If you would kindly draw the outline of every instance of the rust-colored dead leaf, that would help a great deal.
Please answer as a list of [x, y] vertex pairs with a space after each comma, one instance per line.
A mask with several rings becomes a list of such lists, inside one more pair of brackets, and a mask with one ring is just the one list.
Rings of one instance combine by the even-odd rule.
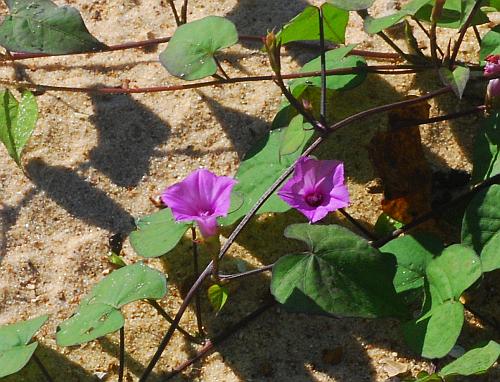
[[387, 131], [377, 133], [370, 143], [369, 150], [370, 158], [383, 185], [384, 199], [382, 203], [382, 208], [385, 213], [394, 219], [404, 223], [409, 223], [417, 216], [431, 210], [431, 199], [432, 173], [429, 165], [424, 155], [419, 128], [418, 126], [411, 126], [412, 121], [428, 118], [430, 106], [428, 103], [420, 103], [392, 111], [389, 115], [389, 127]]

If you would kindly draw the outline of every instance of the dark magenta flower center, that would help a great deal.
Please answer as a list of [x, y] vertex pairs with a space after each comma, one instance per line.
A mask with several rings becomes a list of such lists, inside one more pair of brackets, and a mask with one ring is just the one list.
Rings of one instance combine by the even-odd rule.
[[317, 207], [322, 203], [323, 199], [323, 195], [319, 192], [315, 191], [315, 192], [310, 193], [305, 196], [305, 200], [308, 205], [312, 207]]

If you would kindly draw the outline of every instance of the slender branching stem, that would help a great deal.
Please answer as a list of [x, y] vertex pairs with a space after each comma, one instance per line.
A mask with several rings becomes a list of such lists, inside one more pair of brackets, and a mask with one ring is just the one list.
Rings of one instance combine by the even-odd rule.
[[321, 75], [321, 88], [320, 111], [320, 119], [323, 125], [327, 124], [326, 118], [327, 110], [327, 99], [326, 92], [327, 94], [326, 81], [327, 78], [326, 73], [326, 65], [325, 42], [324, 31], [323, 16], [323, 12], [321, 7], [318, 8], [319, 22], [320, 46]]
[[[160, 315], [168, 322], [172, 325], [174, 323], [174, 319], [172, 319], [156, 300], [149, 299], [147, 300], [143, 300], [146, 302], [154, 308], [155, 308]], [[199, 344], [203, 343], [201, 342], [203, 341], [193, 336], [180, 326], [176, 325], [176, 329], [187, 339], [191, 342]]]
[[174, 0], [167, 0], [168, 3], [171, 9], [174, 16], [175, 22], [178, 28], [182, 23], [180, 19], [175, 5]]
[[53, 378], [51, 376], [48, 371], [43, 364], [36, 354], [33, 354], [32, 358], [33, 360], [37, 365], [40, 370], [44, 376], [45, 379], [49, 382], [53, 382]]
[[220, 279], [224, 281], [232, 281], [240, 278], [244, 278], [252, 275], [256, 275], [271, 270], [274, 264], [270, 264], [272, 265], [267, 265], [260, 268], [235, 274], [224, 275], [222, 274], [219, 275]]
[[228, 74], [226, 73], [219, 60], [215, 56], [213, 57], [219, 70], [222, 74], [225, 80], [229, 80], [230, 78]]
[[434, 5], [432, 9], [431, 18], [431, 25], [429, 34], [430, 46], [432, 60], [435, 66], [439, 67], [441, 64], [437, 54], [438, 50], [437, 37], [437, 23], [442, 13], [445, 2], [445, 0], [436, 0]]
[[343, 208], [342, 207], [339, 211], [346, 219], [360, 231], [363, 235], [364, 236], [369, 239], [372, 240], [376, 239], [375, 235], [366, 228], [355, 219]]
[[192, 358], [184, 362], [169, 373], [162, 381], [167, 381], [171, 379], [199, 360], [211, 353], [215, 347], [219, 345], [224, 341], [237, 332], [242, 329], [277, 303], [273, 300], [266, 303], [223, 332], [212, 339], [207, 341], [201, 350]]
[[119, 331], [119, 363], [118, 378], [118, 382], [123, 382], [125, 363], [125, 331], [124, 326], [122, 326]]
[[[426, 35], [430, 40], [431, 38], [431, 36], [429, 32], [421, 22], [416, 17], [412, 17], [412, 19]], [[436, 43], [436, 47], [442, 58], [444, 55], [444, 54], [441, 48]]]
[[405, 124], [398, 125], [398, 127], [415, 126], [439, 122], [449, 120], [460, 118], [469, 115], [483, 112], [487, 109], [486, 105], [481, 105], [470, 109], [462, 111], [439, 116], [421, 120], [414, 120], [409, 122]]
[[187, 16], [188, 4], [188, 0], [184, 0], [181, 9], [181, 23], [183, 24], [187, 23]]
[[450, 59], [449, 66], [451, 70], [454, 67], [456, 59], [466, 32], [468, 28], [471, 24], [474, 17], [480, 8], [482, 0], [476, 0], [476, 2], [468, 17], [466, 21], [460, 30], [458, 38], [454, 46], [452, 54]]
[[[193, 253], [194, 277], [197, 278], [199, 277], [199, 261], [198, 246], [196, 234], [196, 228], [191, 226]], [[204, 334], [202, 319], [201, 304], [201, 300], [200, 291], [198, 290], [195, 296], [195, 312], [197, 321], [198, 333], [203, 336]]]
[[479, 46], [481, 46], [482, 40], [481, 36], [478, 29], [476, 25], [473, 25], [472, 27], [477, 41]]
[[[235, 77], [228, 79], [223, 78], [215, 80], [176, 85], [138, 88], [106, 87], [70, 87], [28, 83], [29, 82], [13, 82], [0, 79], [0, 84], [7, 87], [20, 88], [41, 92], [46, 91], [57, 91], [77, 93], [108, 94], [127, 94], [164, 92], [184, 90], [223, 85], [233, 83], [271, 81], [275, 81], [279, 78], [275, 75], [262, 75], [260, 76], [251, 76]], [[429, 66], [401, 65], [380, 65], [378, 66], [373, 66], [333, 69], [326, 71], [326, 75], [362, 73], [362, 72], [373, 73], [383, 72], [385, 74], [396, 74], [407, 73], [407, 69], [413, 72], [427, 70]], [[290, 79], [321, 76], [321, 71], [314, 71], [316, 72], [296, 73], [281, 75], [281, 80]], [[394, 70], [388, 73], [387, 70]]]

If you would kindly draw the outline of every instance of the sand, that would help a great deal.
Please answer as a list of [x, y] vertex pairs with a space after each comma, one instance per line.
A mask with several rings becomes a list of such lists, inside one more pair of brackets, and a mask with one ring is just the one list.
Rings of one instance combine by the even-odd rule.
[[[23, 162], [29, 178], [9, 158], [4, 147], [0, 147], [0, 325], [47, 314], [51, 317], [36, 337], [40, 344], [37, 353], [57, 381], [117, 381], [118, 339], [117, 333], [81, 346], [61, 348], [55, 344], [56, 325], [70, 316], [92, 285], [112, 270], [107, 258], [109, 236], [118, 232], [128, 234], [133, 228], [133, 218], [156, 211], [149, 198], [201, 166], [223, 175], [234, 175], [241, 157], [268, 129], [279, 104], [280, 92], [272, 82], [239, 84], [168, 93], [102, 96], [48, 91], [36, 97], [41, 111], [36, 130], [26, 149]], [[398, 323], [392, 320], [337, 319], [288, 313], [275, 306], [219, 347], [216, 352], [173, 380], [178, 381], [385, 381], [401, 372], [432, 371], [432, 364], [415, 356], [403, 343]], [[157, 49], [33, 59], [0, 66], [1, 79], [67, 86], [153, 86], [179, 83], [157, 61], [164, 44]], [[90, 31], [107, 45], [171, 35], [176, 27], [166, 1], [141, 0], [105, 1], [56, 1], [79, 8]], [[386, 127], [386, 116], [378, 116], [353, 125], [337, 133], [319, 153], [344, 161], [353, 203], [347, 210], [358, 219], [372, 225], [380, 211], [381, 195], [369, 194], [365, 185], [375, 177], [365, 148], [375, 132]], [[283, 0], [201, 1], [189, 1], [189, 21], [208, 15], [222, 15], [233, 21], [241, 34], [262, 34], [294, 17], [308, 2]], [[268, 264], [300, 245], [282, 240], [282, 232], [289, 223], [305, 221], [297, 212], [262, 217], [255, 220], [232, 248], [222, 267], [229, 272], [236, 271], [236, 258], [250, 267]], [[447, 123], [421, 126], [426, 155], [435, 168], [471, 170], [470, 158], [473, 139], [479, 120], [474, 116]], [[168, 327], [150, 306], [137, 301], [122, 309], [126, 317], [126, 381], [136, 381]], [[435, 86], [431, 75], [416, 78], [411, 75], [394, 77], [370, 75], [361, 87], [335, 99], [336, 118], [413, 94], [422, 94]], [[228, 305], [216, 316], [204, 297], [203, 303], [206, 331], [212, 336], [258, 307], [268, 294], [269, 274], [262, 274], [233, 285]], [[169, 294], [160, 303], [173, 316], [191, 280], [190, 240], [186, 236], [177, 249], [164, 258], [144, 261], [168, 274]], [[229, 76], [269, 73], [268, 61], [255, 44], [245, 43], [226, 50], [220, 57]], [[150, 380], [159, 381], [161, 374], [193, 355], [197, 348], [176, 333]], [[346, 40], [368, 50], [391, 51], [380, 39], [367, 37], [361, 30], [361, 19], [352, 14]], [[450, 95], [431, 102], [431, 116], [482, 103], [481, 94], [458, 101]], [[283, 57], [283, 72], [291, 72], [311, 58], [311, 54], [294, 51]], [[43, 380], [32, 362], [20, 373], [4, 379], [9, 382]], [[473, 325], [458, 343], [465, 348], [491, 334]], [[463, 45], [464, 59], [477, 60], [477, 42], [469, 34]], [[181, 325], [192, 332], [196, 330], [193, 311], [189, 309]], [[399, 1], [376, 1], [378, 15], [391, 10]], [[126, 262], [140, 261], [127, 241], [124, 248]], [[340, 363], [330, 361], [327, 355], [342, 349]], [[404, 42], [396, 35], [394, 39], [400, 46]], [[483, 379], [493, 381], [499, 373]], [[422, 33], [416, 32], [420, 41], [425, 41]], [[339, 221], [333, 215], [326, 222]], [[450, 34], [441, 36], [443, 43]]]

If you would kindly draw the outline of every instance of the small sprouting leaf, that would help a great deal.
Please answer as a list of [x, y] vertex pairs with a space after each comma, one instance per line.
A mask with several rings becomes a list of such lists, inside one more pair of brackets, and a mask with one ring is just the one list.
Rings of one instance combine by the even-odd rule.
[[488, 272], [500, 268], [500, 185], [493, 185], [486, 189], [476, 194], [467, 208], [463, 219], [462, 228], [462, 243], [471, 246], [481, 257], [482, 268], [483, 272]]
[[500, 344], [494, 341], [489, 341], [489, 343], [483, 347], [470, 350], [459, 358], [447, 365], [438, 373], [441, 377], [445, 378], [452, 375], [468, 376], [485, 372], [497, 361], [500, 356]]
[[471, 182], [474, 184], [480, 182], [500, 173], [500, 112], [492, 112], [489, 116], [482, 121], [482, 125], [478, 132], [474, 143], [473, 158], [473, 169], [471, 178]]
[[143, 299], [160, 299], [167, 293], [166, 278], [164, 274], [141, 263], [137, 263], [120, 268], [104, 278], [94, 286], [90, 294], [83, 299], [74, 315], [59, 325], [56, 337], [57, 345], [62, 346], [70, 346], [90, 341], [120, 329], [124, 324], [124, 319], [119, 309], [123, 306], [131, 302]]
[[21, 168], [21, 159], [23, 150], [34, 130], [38, 116], [38, 109], [36, 100], [32, 93], [28, 91], [23, 92], [21, 102], [17, 101], [9, 90], [2, 90], [0, 93], [0, 139], [6, 147], [9, 154]]
[[[301, 146], [294, 152], [288, 155], [280, 155], [279, 151], [282, 143], [281, 130], [277, 129], [271, 131], [262, 139], [246, 154], [239, 167], [235, 177], [238, 182], [233, 189], [230, 212], [226, 218], [219, 218], [219, 223], [223, 225], [231, 225], [246, 214], [260, 197], [279, 176], [299, 157], [308, 141], [307, 139], [303, 141]], [[283, 212], [287, 211], [291, 208], [274, 193], [258, 211], [258, 213], [273, 212]], [[236, 203], [240, 208], [233, 208]]]
[[7, 2], [10, 12], [0, 26], [0, 45], [11, 51], [19, 52], [42, 53], [57, 55], [62, 54], [90, 52], [105, 49], [106, 45], [99, 41], [89, 33], [79, 12], [74, 8], [66, 6], [59, 7], [50, 0], [16, 0]]
[[442, 67], [439, 70], [439, 75], [442, 82], [445, 86], [451, 85], [453, 91], [458, 98], [461, 99], [466, 86], [470, 76], [470, 71], [468, 67], [457, 66], [452, 72], [448, 68]]
[[281, 130], [281, 144], [279, 150], [280, 156], [293, 154], [304, 146], [304, 143], [310, 139], [314, 133], [313, 127], [308, 123], [304, 123], [302, 115], [296, 115], [291, 121], [288, 127]]
[[375, 34], [382, 31], [387, 28], [391, 27], [407, 16], [412, 16], [421, 8], [425, 5], [431, 2], [433, 0], [413, 0], [408, 3], [402, 7], [399, 11], [391, 15], [385, 16], [380, 18], [376, 18], [368, 17], [364, 20], [364, 25], [365, 31], [369, 34]]
[[418, 319], [405, 324], [404, 329], [405, 338], [412, 348], [424, 357], [431, 358], [439, 358], [445, 356], [454, 346], [459, 335], [464, 321], [464, 308], [459, 300], [462, 293], [474, 283], [482, 274], [480, 261], [474, 251], [464, 245], [453, 245], [446, 248], [441, 255], [429, 261], [426, 271], [428, 286], [431, 302], [426, 308], [423, 315]]
[[215, 311], [218, 312], [222, 309], [226, 302], [228, 298], [229, 292], [227, 288], [217, 284], [213, 284], [215, 285], [210, 286], [208, 290], [208, 297], [211, 304]]
[[36, 318], [0, 327], [0, 378], [13, 374], [22, 369], [29, 361], [37, 347], [38, 342], [29, 343], [33, 336], [48, 319], [48, 315], [44, 315]]
[[425, 272], [428, 264], [432, 259], [443, 251], [444, 246], [440, 239], [430, 234], [418, 233], [412, 236], [407, 235], [391, 241], [379, 249], [383, 253], [391, 253], [397, 258], [397, 270], [394, 279], [394, 284], [395, 288], [398, 293], [423, 287], [424, 285]]
[[[318, 8], [313, 6], [307, 6], [303, 11], [283, 27], [281, 31], [277, 34], [277, 38], [283, 45], [293, 41], [310, 40], [319, 40], [319, 23]], [[345, 42], [345, 33], [349, 17], [348, 12], [325, 3], [321, 7], [323, 12], [324, 30], [324, 38], [330, 42], [342, 44]]]
[[307, 244], [307, 251], [282, 257], [274, 264], [271, 285], [271, 292], [279, 302], [292, 311], [315, 313], [327, 313], [341, 316], [372, 317], [402, 316], [406, 314], [406, 310], [396, 293], [392, 281], [396, 268], [394, 256], [381, 253], [369, 245], [367, 241], [342, 227], [334, 225], [326, 225], [294, 224], [286, 228], [285, 233], [286, 237], [303, 241]]
[[484, 61], [487, 56], [500, 54], [500, 25], [497, 26], [490, 30], [483, 38], [481, 42], [480, 55], [480, 61]]
[[[445, 28], [450, 28], [457, 29], [462, 27], [465, 23], [477, 0], [447, 0], [444, 5], [444, 7], [437, 22], [437, 26]], [[421, 8], [415, 15], [416, 18], [422, 21], [429, 22], [432, 14], [432, 9], [435, 2], [433, 0]], [[489, 22], [488, 18], [482, 10], [478, 10], [472, 20], [471, 25], [480, 25]]]
[[[326, 70], [345, 68], [362, 68], [367, 65], [364, 58], [357, 56], [346, 56], [356, 45], [350, 45], [342, 47], [326, 52], [325, 56], [326, 60]], [[366, 72], [360, 71], [359, 73], [347, 74], [342, 74], [327, 76], [326, 83], [327, 89], [334, 90], [348, 90], [360, 85], [366, 77]], [[299, 97], [307, 86], [321, 87], [321, 76], [312, 77], [298, 78], [289, 82], [290, 90], [295, 97]], [[303, 66], [300, 71], [301, 73], [321, 71], [321, 58], [317, 57]]]
[[126, 266], [126, 264], [121, 256], [120, 256], [113, 252], [110, 252], [108, 255], [108, 261], [112, 264], [118, 267], [122, 267]]
[[190, 223], [180, 222], [176, 222], [169, 208], [158, 211], [148, 216], [136, 219], [137, 230], [133, 231], [130, 235], [130, 243], [138, 255], [148, 258], [161, 256], [171, 251], [176, 246], [190, 226]]
[[214, 55], [218, 50], [229, 47], [238, 42], [238, 34], [235, 26], [232, 22], [225, 18], [217, 16], [209, 16], [202, 19], [187, 23], [178, 27], [168, 44], [166, 49], [160, 54], [160, 61], [170, 74], [185, 80], [197, 80], [217, 73], [217, 66]]
[[352, 11], [366, 9], [370, 7], [374, 2], [374, 0], [326, 0], [330, 3], [339, 8]]

